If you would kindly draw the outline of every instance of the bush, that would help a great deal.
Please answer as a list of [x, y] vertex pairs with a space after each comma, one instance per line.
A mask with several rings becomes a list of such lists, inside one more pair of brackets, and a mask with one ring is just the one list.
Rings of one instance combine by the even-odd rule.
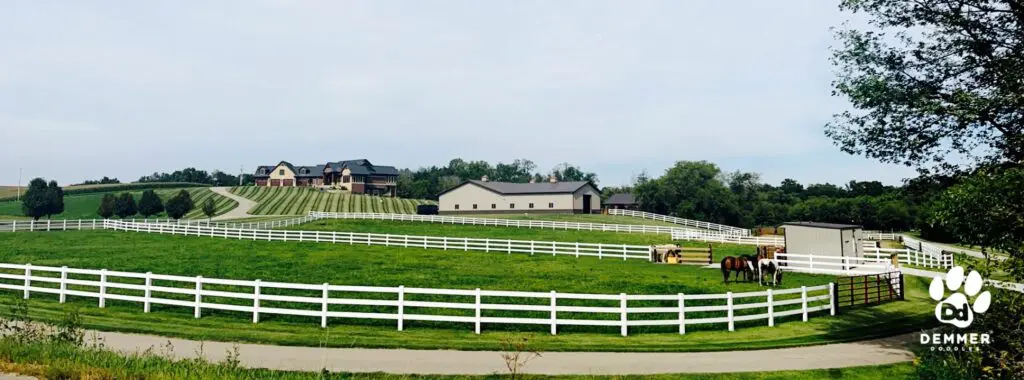
[[439, 209], [437, 205], [430, 205], [422, 204], [417, 206], [417, 215], [436, 215], [439, 213]]
[[[976, 314], [976, 319], [967, 332], [992, 332], [992, 344], [979, 346], [979, 350], [975, 352], [958, 352], [932, 351], [926, 346], [918, 350], [916, 363], [919, 377], [924, 380], [969, 379], [1024, 379], [1024, 331], [1021, 327], [1021, 315], [1024, 315], [1024, 295], [1013, 291], [992, 288], [992, 304], [986, 313]], [[942, 328], [937, 333], [955, 333], [966, 331], [953, 328]]]

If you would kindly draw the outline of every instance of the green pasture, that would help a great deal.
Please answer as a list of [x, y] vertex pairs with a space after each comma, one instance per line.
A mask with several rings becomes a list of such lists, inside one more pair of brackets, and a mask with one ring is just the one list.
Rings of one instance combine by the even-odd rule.
[[[719, 271], [692, 266], [656, 265], [641, 261], [468, 252], [374, 246], [227, 240], [218, 238], [107, 231], [74, 231], [0, 234], [0, 262], [115, 270], [223, 278], [321, 284], [416, 287], [619, 294], [698, 294], [755, 291], [762, 289], [755, 283], [722, 283]], [[933, 324], [932, 308], [925, 290], [928, 280], [908, 278], [908, 300], [869, 308], [852, 309], [836, 317], [817, 315], [805, 324], [796, 317], [778, 318], [776, 327], [765, 327], [765, 321], [737, 322], [737, 332], [725, 331], [724, 325], [689, 325], [687, 334], [679, 335], [676, 327], [630, 327], [630, 337], [619, 337], [617, 327], [559, 326], [559, 335], [548, 335], [548, 326], [483, 325], [483, 334], [474, 334], [471, 323], [406, 322], [406, 331], [397, 331], [393, 320], [331, 319], [328, 329], [320, 329], [318, 317], [263, 315], [259, 324], [251, 324], [250, 313], [204, 310], [201, 319], [193, 319], [192, 308], [154, 305], [152, 314], [141, 313], [142, 305], [111, 300], [105, 309], [96, 308], [95, 299], [70, 296], [67, 303], [80, 309], [87, 327], [91, 328], [215, 340], [340, 347], [441, 348], [479, 350], [497, 349], [498, 336], [511, 332], [534, 334], [537, 348], [549, 351], [575, 350], [594, 351], [697, 351], [747, 349], [804, 345], [863, 339], [916, 330]], [[34, 294], [31, 299], [32, 314], [45, 320], [58, 320], [64, 305], [57, 304], [56, 295]], [[832, 277], [787, 273], [782, 287], [814, 286], [832, 281]], [[544, 318], [548, 312], [489, 311], [487, 315]], [[466, 302], [466, 297], [411, 295], [407, 300]], [[332, 305], [331, 310], [394, 312], [382, 307]], [[407, 308], [406, 313], [466, 315], [461, 311]], [[616, 301], [567, 301], [566, 305], [615, 307]], [[559, 317], [617, 319], [618, 315], [559, 313]], [[9, 303], [21, 297], [20, 291], [0, 291], [0, 302]], [[504, 299], [495, 297], [489, 301], [546, 304], [546, 299]], [[319, 291], [280, 291], [276, 294], [319, 297]], [[209, 297], [212, 302], [245, 304], [246, 300]], [[252, 288], [211, 286], [207, 289], [247, 292]], [[631, 306], [671, 306], [669, 302], [652, 301]], [[361, 293], [331, 294], [351, 298], [374, 296]], [[319, 310], [319, 304], [285, 305], [277, 307], [303, 307]], [[160, 286], [193, 286], [188, 283], [153, 283]], [[175, 294], [153, 295], [173, 299]], [[655, 315], [641, 318], [669, 318]]]

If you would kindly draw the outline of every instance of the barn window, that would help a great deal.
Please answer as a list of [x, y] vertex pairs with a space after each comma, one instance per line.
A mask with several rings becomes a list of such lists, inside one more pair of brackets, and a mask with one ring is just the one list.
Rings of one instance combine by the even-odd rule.
[[344, 183], [350, 182], [350, 176], [346, 175], [344, 176], [342, 176], [342, 182], [346, 182]]
[[458, 210], [460, 206], [458, 205], [460, 204], [455, 204], [454, 207], [455, 210]]
[[515, 204], [514, 203], [510, 203], [509, 206], [510, 209], [514, 209], [515, 208]]
[[494, 209], [496, 209], [496, 204], [491, 204], [491, 208]]
[[284, 175], [284, 170], [282, 169], [279, 170], [279, 175]]
[[476, 210], [477, 208], [478, 210], [478, 206], [477, 204], [473, 204], [472, 207], [472, 209]]
[[534, 207], [534, 203], [529, 203], [528, 207], [531, 209], [535, 208]]
[[554, 208], [554, 203], [552, 202], [549, 203], [549, 208]]

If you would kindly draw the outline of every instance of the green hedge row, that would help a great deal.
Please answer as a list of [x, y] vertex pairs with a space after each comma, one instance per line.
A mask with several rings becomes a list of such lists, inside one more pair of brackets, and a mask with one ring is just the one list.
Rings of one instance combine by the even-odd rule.
[[[151, 189], [173, 188], [194, 187], [209, 187], [209, 184], [178, 182], [144, 182], [142, 183], [132, 183], [109, 185], [102, 185], [78, 188], [70, 187], [63, 187], [64, 195], [77, 195], [95, 193], [101, 193]], [[0, 198], [0, 201], [7, 201], [16, 200], [17, 196]]]

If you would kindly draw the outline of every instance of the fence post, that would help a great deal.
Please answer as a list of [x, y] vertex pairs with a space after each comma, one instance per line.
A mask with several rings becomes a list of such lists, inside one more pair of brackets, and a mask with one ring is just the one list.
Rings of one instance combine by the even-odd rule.
[[556, 335], [557, 331], [557, 317], [556, 300], [557, 296], [556, 295], [556, 291], [552, 290], [550, 293], [550, 331], [552, 335]]
[[144, 313], [149, 313], [151, 306], [151, 296], [152, 276], [152, 272], [147, 272], [145, 277], [144, 298]]
[[626, 293], [620, 293], [620, 300], [621, 322], [621, 336], [628, 336], [628, 330], [627, 319], [628, 321], [627, 312], [627, 298]]
[[323, 283], [322, 302], [321, 328], [327, 328], [327, 321], [329, 289], [329, 283]]
[[100, 279], [99, 294], [99, 308], [104, 308], [105, 306], [106, 285], [107, 279], [107, 269], [101, 269]]
[[734, 316], [732, 291], [727, 292], [727, 307], [728, 331], [734, 331]]
[[623, 261], [626, 261], [627, 259], [627, 245], [625, 244], [623, 244], [622, 251], [622, 255]]
[[202, 276], [196, 276], [195, 297], [195, 301], [194, 318], [200, 318], [201, 314], [201, 303], [202, 295], [201, 297], [202, 285]]
[[66, 299], [67, 266], [61, 266], [61, 275], [59, 293], [60, 303], [65, 303]]
[[30, 297], [31, 275], [32, 275], [31, 264], [25, 264], [25, 273], [24, 286], [23, 299], [29, 299]]
[[835, 283], [829, 282], [829, 291], [830, 313], [831, 316], [836, 316], [836, 311], [837, 299], [835, 291]]
[[531, 256], [534, 255], [535, 251], [535, 242], [531, 240], [530, 243], [530, 254]]
[[802, 321], [807, 322], [808, 318], [807, 293], [806, 286], [801, 286], [801, 294], [802, 316]]
[[398, 331], [404, 331], [404, 312], [405, 294], [404, 285], [400, 285], [398, 288], [398, 310], [397, 327]]
[[579, 258], [579, 253], [580, 255], [579, 248], [579, 244], [577, 241], [575, 244], [575, 252], [576, 258]]
[[905, 297], [904, 276], [902, 272], [899, 272], [899, 287], [900, 285], [899, 292], [899, 299], [901, 300], [905, 300]]
[[261, 280], [256, 278], [254, 286], [253, 311], [252, 322], [257, 324], [259, 320], [260, 295], [261, 293]]
[[511, 254], [511, 239], [508, 239], [507, 242], [507, 254]]
[[481, 288], [476, 288], [475, 293], [475, 333], [480, 335], [481, 329]]
[[774, 326], [774, 300], [773, 291], [770, 287], [767, 291], [767, 304], [768, 324], [769, 328]]
[[685, 334], [685, 304], [684, 299], [685, 297], [683, 293], [678, 293], [677, 296], [678, 302], [678, 306], [679, 334], [681, 335]]

